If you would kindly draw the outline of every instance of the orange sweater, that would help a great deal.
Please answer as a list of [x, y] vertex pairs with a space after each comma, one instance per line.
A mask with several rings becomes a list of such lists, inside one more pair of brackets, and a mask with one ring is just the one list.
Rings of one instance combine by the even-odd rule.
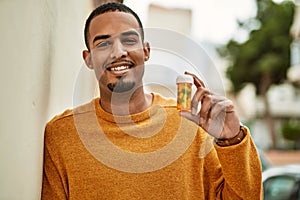
[[42, 200], [49, 199], [53, 200], [68, 199], [88, 200], [99, 199], [144, 199], [246, 199], [255, 200], [260, 198], [262, 192], [261, 181], [261, 170], [259, 158], [247, 128], [247, 134], [241, 143], [223, 148], [213, 144], [212, 138], [202, 129], [193, 123], [179, 116], [175, 106], [175, 101], [165, 99], [158, 95], [154, 95], [153, 105], [147, 110], [141, 113], [130, 116], [114, 116], [106, 112], [100, 107], [98, 98], [87, 104], [77, 108], [72, 111], [68, 110], [61, 115], [57, 116], [47, 124], [45, 132], [44, 167], [42, 194]]

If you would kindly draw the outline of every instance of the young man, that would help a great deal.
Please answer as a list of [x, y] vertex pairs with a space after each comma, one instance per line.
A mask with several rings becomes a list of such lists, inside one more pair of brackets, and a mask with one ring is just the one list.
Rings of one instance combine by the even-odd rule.
[[[150, 51], [150, 45], [144, 41], [144, 34], [142, 25], [137, 15], [125, 5], [117, 3], [109, 3], [96, 8], [87, 19], [85, 30], [85, 39], [88, 50], [83, 51], [83, 57], [87, 66], [95, 71], [100, 91], [100, 98], [96, 98], [90, 103], [68, 111], [56, 117], [47, 124], [45, 132], [45, 148], [42, 199], [201, 199], [260, 199], [262, 191], [260, 162], [248, 129], [240, 124], [232, 102], [225, 98], [215, 95], [205, 87], [199, 79], [192, 74], [197, 90], [193, 98], [191, 112], [177, 112], [175, 101], [166, 99], [157, 94], [146, 94], [143, 86], [144, 62], [149, 59]], [[212, 136], [216, 139], [210, 149], [211, 141], [208, 136]], [[201, 110], [197, 109], [201, 103]]]

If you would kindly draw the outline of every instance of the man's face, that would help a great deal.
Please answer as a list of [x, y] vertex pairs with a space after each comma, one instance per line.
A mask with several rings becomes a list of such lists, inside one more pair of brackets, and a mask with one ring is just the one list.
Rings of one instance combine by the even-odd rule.
[[90, 52], [84, 50], [83, 55], [87, 65], [91, 68], [95, 70], [96, 76], [99, 83], [101, 94], [116, 92], [120, 93], [130, 91], [141, 85], [144, 71], [144, 61], [148, 60], [150, 48], [148, 44], [143, 44], [141, 37], [140, 28], [138, 23], [134, 16], [128, 13], [120, 12], [108, 12], [95, 17], [91, 22], [89, 32], [89, 40]]

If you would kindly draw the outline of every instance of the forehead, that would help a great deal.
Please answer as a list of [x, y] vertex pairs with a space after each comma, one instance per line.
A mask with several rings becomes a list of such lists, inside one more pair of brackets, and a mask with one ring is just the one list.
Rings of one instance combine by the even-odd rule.
[[112, 12], [107, 12], [99, 15], [96, 17], [91, 21], [89, 31], [90, 35], [90, 39], [93, 40], [94, 37], [98, 35], [112, 35], [110, 36], [116, 35], [129, 30], [135, 29], [139, 30], [140, 29], [139, 24], [136, 19], [132, 14], [123, 12], [115, 11], [110, 11]]

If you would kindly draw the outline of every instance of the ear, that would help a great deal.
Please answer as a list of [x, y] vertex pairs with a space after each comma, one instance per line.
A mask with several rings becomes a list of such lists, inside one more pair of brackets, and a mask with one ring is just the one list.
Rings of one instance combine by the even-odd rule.
[[83, 58], [88, 68], [93, 69], [93, 66], [92, 65], [90, 52], [88, 50], [84, 50], [82, 53]]
[[144, 49], [143, 47], [145, 57], [144, 60], [144, 61], [148, 61], [150, 57], [150, 44], [147, 42], [144, 43]]

